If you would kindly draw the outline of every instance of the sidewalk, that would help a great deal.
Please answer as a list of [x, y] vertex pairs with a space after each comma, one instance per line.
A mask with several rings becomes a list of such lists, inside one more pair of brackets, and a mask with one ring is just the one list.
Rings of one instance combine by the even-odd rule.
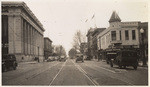
[[35, 64], [39, 62], [36, 61], [31, 61], [27, 62], [22, 62], [18, 63], [19, 65], [22, 64]]
[[[147, 65], [143, 66], [143, 61], [139, 61], [138, 64], [139, 67], [147, 67], [148, 69], [148, 63], [147, 61]], [[93, 61], [98, 62], [98, 59], [91, 59], [91, 61]], [[99, 62], [101, 61], [102, 62], [106, 62], [106, 60], [99, 60]]]

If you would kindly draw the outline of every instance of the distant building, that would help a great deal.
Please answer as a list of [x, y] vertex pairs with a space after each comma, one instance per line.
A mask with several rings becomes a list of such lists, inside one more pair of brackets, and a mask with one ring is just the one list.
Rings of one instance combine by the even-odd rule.
[[98, 52], [97, 39], [97, 35], [104, 31], [106, 28], [96, 28], [92, 33], [92, 48], [91, 52], [92, 50], [91, 54], [92, 52], [92, 57], [96, 59], [98, 58]]
[[80, 51], [83, 55], [87, 55], [87, 49], [88, 47], [86, 42], [84, 42], [80, 44]]
[[39, 57], [40, 61], [44, 60], [43, 59], [44, 51], [44, 43], [43, 32], [45, 31], [42, 24], [41, 24], [32, 12], [27, 6], [24, 2], [2, 2], [2, 14], [1, 12], [2, 18], [2, 54], [15, 54], [18, 62], [23, 61], [29, 61], [34, 60], [35, 57]]
[[52, 46], [52, 42], [48, 37], [44, 37], [44, 55], [46, 60], [48, 57], [53, 55], [52, 52], [53, 54], [52, 50], [53, 50]]
[[91, 60], [92, 56], [92, 47], [93, 41], [92, 40], [93, 36], [92, 38], [92, 34], [94, 30], [95, 29], [90, 28], [88, 31], [87, 36], [86, 34], [87, 38], [87, 42], [88, 50], [88, 55], [87, 55]]

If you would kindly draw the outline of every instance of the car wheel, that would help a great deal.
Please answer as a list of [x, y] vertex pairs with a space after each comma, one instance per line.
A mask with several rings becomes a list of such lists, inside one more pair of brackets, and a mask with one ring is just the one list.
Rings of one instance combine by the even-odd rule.
[[134, 63], [133, 67], [136, 71], [137, 69], [137, 65], [135, 64]]
[[110, 66], [113, 67], [113, 64], [111, 60], [110, 62]]
[[106, 63], [109, 64], [108, 60], [106, 60]]
[[6, 72], [7, 71], [7, 67], [4, 65], [3, 64], [2, 71], [2, 72]]
[[13, 62], [13, 69], [16, 70], [16, 62]]

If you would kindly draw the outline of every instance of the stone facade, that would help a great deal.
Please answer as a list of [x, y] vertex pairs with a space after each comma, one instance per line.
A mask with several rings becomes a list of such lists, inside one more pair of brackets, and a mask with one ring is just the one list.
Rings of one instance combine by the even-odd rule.
[[[8, 41], [7, 43], [2, 42], [3, 45], [8, 44], [8, 46], [6, 47], [4, 47], [8, 49], [8, 51], [4, 53], [1, 54], [15, 54], [18, 62], [23, 61], [29, 61], [34, 60], [35, 57], [39, 57], [41, 62], [42, 60], [43, 62], [44, 48], [44, 43], [43, 32], [45, 31], [42, 24], [41, 24], [24, 2], [2, 2], [2, 30], [5, 32], [2, 32], [2, 35], [6, 32], [8, 36]], [[4, 25], [5, 22], [7, 22], [7, 25]], [[5, 35], [4, 37], [1, 38], [5, 38]]]

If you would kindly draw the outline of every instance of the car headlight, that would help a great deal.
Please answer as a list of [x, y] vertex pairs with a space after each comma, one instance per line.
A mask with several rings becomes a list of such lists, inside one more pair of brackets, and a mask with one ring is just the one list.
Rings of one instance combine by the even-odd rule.
[[115, 59], [110, 59], [113, 61]]

